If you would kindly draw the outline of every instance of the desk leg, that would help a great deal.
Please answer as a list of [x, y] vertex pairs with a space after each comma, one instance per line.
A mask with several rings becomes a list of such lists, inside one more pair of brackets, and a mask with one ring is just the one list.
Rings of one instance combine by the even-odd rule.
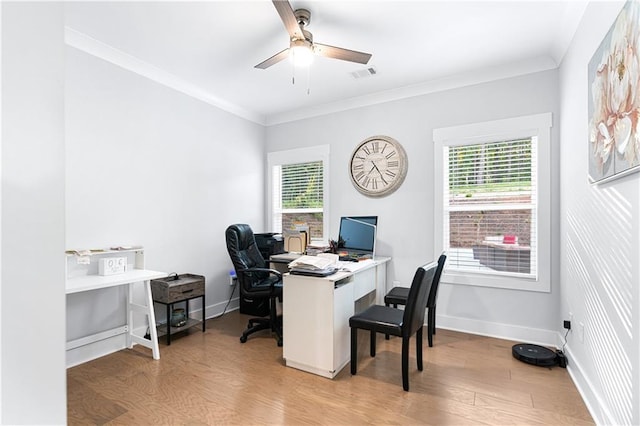
[[202, 298], [202, 331], [205, 332], [206, 322], [206, 318], [205, 313], [206, 311], [205, 296], [203, 293]]
[[133, 289], [134, 283], [130, 283], [127, 285], [126, 298], [126, 347], [130, 349], [133, 347], [133, 341], [132, 337], [133, 327], [133, 311], [132, 307], [133, 295]]
[[166, 336], [167, 340], [167, 345], [168, 347], [171, 343], [171, 311], [173, 308], [173, 304], [169, 303], [166, 306], [166, 322], [167, 332]]
[[149, 325], [152, 350], [153, 358], [157, 360], [160, 359], [157, 330], [154, 310], [154, 306], [153, 302], [151, 289], [149, 280], [144, 281], [146, 304], [148, 308], [148, 321]]
[[[127, 347], [132, 348], [134, 344], [140, 344], [148, 348], [152, 349], [153, 357], [156, 360], [160, 358], [158, 342], [158, 338], [156, 324], [150, 281], [142, 281], [144, 288], [144, 304], [133, 303], [134, 297], [133, 291], [134, 287], [134, 283], [128, 283], [127, 302], [127, 318], [126, 331]], [[149, 334], [150, 339], [147, 339], [142, 336], [134, 334], [135, 327], [133, 323], [134, 311], [147, 317], [148, 320]]]

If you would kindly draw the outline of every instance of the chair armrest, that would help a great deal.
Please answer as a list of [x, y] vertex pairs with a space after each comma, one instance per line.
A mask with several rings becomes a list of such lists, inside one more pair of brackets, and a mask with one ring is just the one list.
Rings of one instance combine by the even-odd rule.
[[[254, 272], [258, 272], [267, 273], [274, 275], [278, 277], [278, 281], [282, 281], [282, 274], [281, 272], [274, 269], [266, 268], [248, 268], [243, 271], [242, 272], [246, 274], [250, 274]], [[271, 284], [271, 288], [275, 287], [276, 282], [275, 282]]]
[[282, 274], [281, 272], [274, 269], [266, 268], [248, 268], [244, 270], [246, 271], [244, 272], [265, 272], [276, 275], [280, 278], [282, 278]]

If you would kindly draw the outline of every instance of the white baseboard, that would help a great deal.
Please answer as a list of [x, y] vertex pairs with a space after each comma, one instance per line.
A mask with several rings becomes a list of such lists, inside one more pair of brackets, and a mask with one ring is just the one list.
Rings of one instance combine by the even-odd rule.
[[[66, 356], [66, 367], [70, 368], [101, 357], [121, 350], [126, 348], [126, 336], [122, 334], [87, 344], [67, 351]], [[227, 313], [239, 309], [239, 299], [235, 298], [230, 301], [224, 301], [206, 307], [205, 311], [207, 319], [216, 317], [223, 313], [225, 308]], [[134, 329], [134, 334], [141, 336], [145, 335], [147, 331], [147, 326], [142, 326]], [[190, 311], [190, 316], [202, 319], [202, 309], [195, 309]], [[152, 360], [151, 351], [149, 351], [150, 360]]]
[[229, 301], [220, 302], [214, 305], [207, 306], [206, 311], [206, 318], [209, 319], [217, 317], [224, 313], [226, 313], [240, 309], [239, 308], [239, 296]]
[[[520, 342], [524, 342], [548, 347], [563, 348], [564, 335], [560, 332], [511, 325], [443, 315], [437, 315], [436, 324], [438, 328], [503, 339]], [[564, 346], [564, 352], [568, 361], [567, 370], [572, 380], [596, 424], [616, 424], [614, 418], [607, 409], [600, 396], [594, 390], [596, 389], [585, 375], [579, 363], [573, 357], [569, 346]]]
[[558, 347], [558, 333], [554, 331], [518, 326], [509, 324], [490, 322], [475, 319], [463, 318], [441, 315], [437, 315], [436, 320], [436, 327], [450, 330], [491, 337], [526, 343], [536, 344], [549, 347]]
[[584, 374], [579, 362], [573, 358], [570, 347], [566, 346], [564, 351], [568, 361], [567, 370], [592, 417], [596, 425], [612, 425], [617, 423], [599, 394], [595, 392], [596, 388]]
[[[118, 351], [126, 348], [126, 335], [122, 334], [72, 349], [66, 351], [66, 363], [67, 369], [101, 357]], [[150, 358], [152, 361], [151, 353], [150, 351]]]

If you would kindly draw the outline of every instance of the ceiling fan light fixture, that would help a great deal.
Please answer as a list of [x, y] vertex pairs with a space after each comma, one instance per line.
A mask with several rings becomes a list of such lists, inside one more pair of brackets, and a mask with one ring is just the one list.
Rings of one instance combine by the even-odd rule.
[[304, 28], [309, 24], [311, 17], [310, 11], [306, 9], [300, 9], [294, 10], [288, 0], [271, 0], [282, 21], [289, 36], [290, 44], [289, 48], [283, 50], [264, 61], [254, 66], [254, 68], [265, 69], [283, 60], [288, 56], [292, 62], [294, 69], [298, 67], [309, 67], [315, 55], [351, 62], [363, 64], [367, 64], [372, 55], [368, 53], [318, 43], [314, 43], [312, 34]]
[[293, 40], [291, 44], [289, 51], [289, 56], [291, 60], [295, 67], [307, 67], [313, 62], [314, 56], [313, 47], [308, 41], [304, 40]]

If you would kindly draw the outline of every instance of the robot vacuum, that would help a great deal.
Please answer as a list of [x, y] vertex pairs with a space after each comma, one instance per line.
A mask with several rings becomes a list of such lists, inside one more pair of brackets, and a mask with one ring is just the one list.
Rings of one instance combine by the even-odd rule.
[[513, 357], [523, 362], [534, 365], [549, 367], [558, 365], [560, 363], [559, 356], [563, 356], [563, 355], [544, 347], [537, 345], [520, 343], [512, 346], [512, 351]]

